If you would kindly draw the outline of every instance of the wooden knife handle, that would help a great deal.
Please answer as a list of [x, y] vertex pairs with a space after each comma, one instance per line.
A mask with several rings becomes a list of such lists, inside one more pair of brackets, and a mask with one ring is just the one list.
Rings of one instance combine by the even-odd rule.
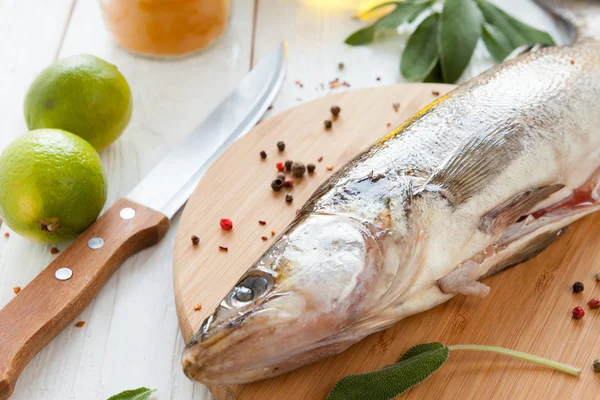
[[[113, 273], [127, 258], [141, 250], [159, 242], [169, 229], [169, 219], [162, 214], [125, 199], [121, 199], [114, 205], [19, 293], [0, 312], [0, 399], [7, 399], [12, 393], [19, 375], [32, 358], [83, 311]], [[56, 270], [66, 267], [72, 271], [72, 277], [67, 280], [60, 280], [55, 277]], [[101, 238], [104, 245], [94, 250], [101, 241], [97, 239], [93, 241], [96, 245], [89, 246], [90, 239]]]

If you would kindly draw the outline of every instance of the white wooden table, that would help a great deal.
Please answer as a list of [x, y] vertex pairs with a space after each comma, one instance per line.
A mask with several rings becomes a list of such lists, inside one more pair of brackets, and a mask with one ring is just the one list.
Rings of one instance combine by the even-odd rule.
[[[385, 85], [401, 81], [398, 69], [403, 40], [394, 36], [372, 46], [352, 48], [343, 44], [344, 37], [365, 24], [350, 18], [358, 9], [373, 1], [361, 0], [234, 0], [231, 27], [223, 40], [202, 55], [175, 62], [156, 61], [134, 57], [117, 46], [104, 26], [97, 0], [0, 0], [0, 150], [16, 137], [26, 132], [22, 109], [23, 97], [28, 85], [39, 71], [54, 60], [74, 54], [87, 53], [98, 56], [118, 66], [129, 82], [134, 95], [134, 110], [131, 123], [120, 140], [102, 153], [109, 180], [109, 204], [126, 193], [185, 135], [200, 122], [237, 83], [251, 66], [283, 40], [289, 43], [287, 79], [269, 115], [329, 93], [328, 81], [337, 77], [350, 83], [351, 88]], [[32, 360], [18, 382], [12, 399], [104, 399], [122, 390], [144, 386], [158, 389], [154, 399], [207, 399], [211, 396], [203, 385], [192, 383], [182, 374], [179, 361], [183, 343], [178, 330], [171, 281], [172, 250], [178, 220], [176, 216], [170, 232], [161, 244], [134, 257], [125, 263], [79, 318], [87, 322], [83, 328], [69, 327]], [[13, 233], [7, 240], [3, 236], [8, 229], [4, 225], [0, 231], [0, 308], [13, 298], [13, 286], [23, 287], [53, 259], [49, 247], [31, 243]], [[501, 5], [524, 20], [559, 37], [549, 18], [527, 0], [497, 0]], [[472, 76], [492, 64], [481, 45], [465, 77]], [[338, 62], [345, 63], [344, 71], [338, 71]]]

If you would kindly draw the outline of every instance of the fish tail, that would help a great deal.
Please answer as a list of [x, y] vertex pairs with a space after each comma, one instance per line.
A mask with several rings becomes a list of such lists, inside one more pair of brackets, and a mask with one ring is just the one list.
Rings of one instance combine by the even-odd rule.
[[533, 0], [541, 7], [549, 11], [556, 20], [566, 31], [570, 36], [573, 42], [581, 42], [591, 40], [600, 41], [600, 0]]

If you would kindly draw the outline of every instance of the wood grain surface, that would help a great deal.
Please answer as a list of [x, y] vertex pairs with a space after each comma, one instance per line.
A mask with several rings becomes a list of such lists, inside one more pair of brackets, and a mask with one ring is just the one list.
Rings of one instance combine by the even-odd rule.
[[[163, 238], [169, 227], [169, 219], [162, 214], [125, 199], [120, 199], [101, 218], [76, 239], [72, 245], [68, 248], [25, 287], [19, 291], [17, 296], [0, 310], [0, 394], [0, 400], [5, 400], [10, 396], [22, 371], [30, 360], [80, 314], [100, 290], [108, 279], [126, 259], [143, 249], [156, 244]], [[55, 278], [55, 271], [66, 267], [72, 271], [72, 277], [67, 280], [59, 280]], [[92, 238], [103, 239], [103, 246], [92, 250], [87, 244]], [[120, 212], [127, 208], [133, 209], [133, 215], [128, 219], [120, 218]]]
[[[543, 254], [526, 263], [486, 280], [493, 290], [486, 299], [458, 296], [439, 307], [399, 322], [396, 326], [370, 336], [339, 355], [279, 377], [250, 384], [227, 387], [212, 387], [211, 391], [217, 400], [292, 399], [324, 399], [337, 380], [348, 374], [374, 370], [394, 362], [408, 348], [418, 343], [438, 341], [448, 344], [460, 343], [498, 345], [529, 352], [583, 368], [582, 377], [576, 378], [491, 353], [453, 352], [449, 361], [431, 378], [405, 395], [406, 399], [506, 399], [591, 399], [600, 397], [600, 376], [592, 371], [592, 362], [600, 356], [600, 310], [591, 310], [585, 305], [591, 297], [600, 296], [600, 287], [593, 276], [600, 267], [600, 216], [591, 216], [576, 224], [573, 230]], [[363, 89], [326, 97], [292, 109], [262, 123], [231, 147], [213, 166], [205, 176], [185, 209], [176, 239], [174, 271], [174, 287], [180, 326], [184, 337], [187, 341], [242, 274], [276, 239], [270, 231], [281, 232], [314, 189], [331, 174], [325, 165], [334, 165], [334, 171], [354, 155], [392, 129], [385, 126], [388, 121], [395, 127], [435, 98], [431, 91], [445, 92], [451, 88], [443, 85], [408, 84], [372, 89]], [[292, 205], [285, 203], [286, 189], [274, 194], [268, 185], [277, 172], [274, 163], [288, 159], [317, 163], [316, 173], [298, 180], [290, 192], [295, 197]], [[338, 104], [343, 111], [330, 132], [323, 129], [323, 120], [329, 118], [329, 107]], [[583, 305], [588, 314], [579, 322], [571, 318], [571, 309], [577, 305]], [[231, 218], [235, 228], [225, 233], [218, 225], [221, 217]], [[587, 288], [582, 294], [573, 295], [570, 285], [577, 280], [583, 281]], [[275, 143], [280, 140], [286, 141], [286, 152], [278, 153]], [[189, 237], [194, 234], [200, 237], [200, 246], [193, 247]], [[268, 154], [267, 160], [261, 160], [258, 154], [263, 148]], [[394, 112], [392, 105], [400, 102], [400, 111]], [[227, 252], [219, 251], [218, 245], [229, 247]], [[199, 312], [193, 309], [198, 302], [203, 306]], [[268, 221], [265, 226], [259, 225], [258, 220]]]

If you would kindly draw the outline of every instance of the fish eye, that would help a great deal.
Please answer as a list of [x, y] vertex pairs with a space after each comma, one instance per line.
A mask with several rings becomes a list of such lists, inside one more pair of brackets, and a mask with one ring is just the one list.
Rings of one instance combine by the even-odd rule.
[[272, 277], [261, 273], [255, 273], [247, 276], [238, 283], [232, 292], [231, 301], [238, 303], [248, 303], [256, 300], [266, 293], [272, 285]]

